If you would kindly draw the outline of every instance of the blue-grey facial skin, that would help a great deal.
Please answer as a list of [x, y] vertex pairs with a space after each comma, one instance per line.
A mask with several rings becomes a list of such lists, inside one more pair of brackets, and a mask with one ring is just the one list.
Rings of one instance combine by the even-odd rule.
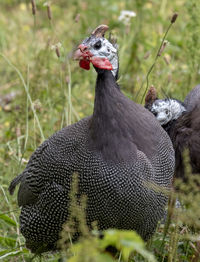
[[158, 99], [152, 104], [151, 111], [155, 116], [162, 126], [165, 125], [171, 121], [175, 120], [182, 115], [183, 112], [187, 110], [185, 108], [182, 104], [182, 103], [174, 99], [168, 99], [160, 100], [162, 99]]
[[83, 41], [82, 44], [86, 45], [88, 49], [93, 55], [94, 56], [102, 58], [107, 58], [110, 62], [112, 65], [113, 70], [112, 71], [112, 72], [115, 77], [118, 71], [118, 59], [117, 48], [114, 47], [106, 38], [102, 37], [101, 38], [93, 36], [90, 36]]

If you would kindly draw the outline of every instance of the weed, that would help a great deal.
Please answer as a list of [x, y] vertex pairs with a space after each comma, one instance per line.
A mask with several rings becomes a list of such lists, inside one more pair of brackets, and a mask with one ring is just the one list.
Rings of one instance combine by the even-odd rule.
[[[148, 71], [155, 59], [158, 46], [165, 48], [148, 78], [148, 85], [155, 85], [160, 93], [183, 100], [186, 95], [200, 80], [199, 66], [200, 56], [200, 11], [200, 4], [195, 0], [160, 1], [156, 0], [134, 1], [128, 0], [124, 1], [108, 0], [101, 1], [81, 0], [55, 0], [45, 6], [45, 0], [26, 1], [22, 0], [1, 0], [0, 7], [1, 11], [0, 24], [0, 74], [1, 78], [0, 91], [0, 181], [1, 187], [0, 192], [2, 201], [0, 215], [0, 258], [6, 261], [59, 261], [61, 253], [47, 253], [41, 257], [34, 257], [24, 246], [24, 240], [19, 231], [18, 220], [20, 211], [16, 202], [16, 194], [12, 198], [8, 193], [8, 186], [11, 180], [24, 169], [27, 161], [32, 153], [43, 140], [62, 127], [91, 114], [93, 108], [95, 80], [93, 69], [85, 74], [71, 58], [76, 45], [99, 24], [108, 24], [112, 31], [112, 35], [116, 38], [119, 46], [120, 74], [119, 84], [128, 97], [134, 98], [144, 81]], [[153, 257], [158, 261], [199, 261], [199, 231], [200, 227], [198, 175], [194, 176], [188, 171], [190, 181], [186, 184], [178, 180], [180, 191], [172, 197], [178, 198], [181, 204], [181, 208], [174, 208], [175, 199], [171, 202], [168, 222], [166, 228], [161, 224], [151, 241], [145, 246], [133, 232], [129, 239], [129, 232], [108, 231], [106, 239], [115, 240], [114, 246], [117, 250], [117, 257], [111, 256], [105, 252], [106, 248], [104, 241], [86, 231], [89, 237], [71, 245], [69, 251], [66, 255], [72, 261], [139, 261], [147, 261], [148, 256]], [[179, 12], [179, 17], [173, 29], [167, 37], [167, 45], [161, 44], [164, 33], [171, 15], [175, 11]], [[120, 14], [124, 9], [136, 14], [127, 24], [119, 20]], [[1, 98], [13, 92], [17, 95], [5, 105], [1, 103]], [[128, 247], [124, 244], [119, 246], [121, 239], [132, 249], [128, 256], [124, 255]], [[140, 251], [147, 252], [145, 257], [133, 247], [137, 244], [133, 241], [139, 243]], [[54, 53], [50, 48], [60, 42], [62, 46], [57, 46]], [[143, 90], [136, 100], [141, 102]], [[175, 22], [175, 15], [170, 22]]]

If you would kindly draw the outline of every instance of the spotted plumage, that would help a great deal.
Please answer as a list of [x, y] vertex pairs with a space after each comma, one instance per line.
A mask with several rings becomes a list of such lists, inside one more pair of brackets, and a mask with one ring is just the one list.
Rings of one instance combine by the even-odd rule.
[[[145, 240], [149, 239], [155, 230], [158, 222], [163, 217], [167, 200], [166, 189], [170, 189], [174, 170], [174, 152], [169, 138], [151, 113], [141, 106], [136, 104], [124, 96], [116, 82], [117, 71], [106, 70], [109, 61], [111, 65], [116, 62], [116, 58], [107, 61], [103, 58], [100, 63], [94, 63], [97, 74], [96, 90], [93, 115], [60, 130], [44, 142], [32, 155], [23, 173], [13, 180], [9, 189], [12, 194], [16, 185], [20, 183], [18, 194], [18, 202], [21, 207], [20, 224], [21, 231], [26, 239], [26, 244], [34, 252], [43, 245], [48, 249], [55, 248], [63, 224], [69, 217], [69, 195], [73, 173], [77, 172], [79, 183], [79, 195], [87, 195], [86, 222], [90, 226], [92, 222], [96, 221], [99, 229], [115, 228], [136, 230]], [[82, 45], [76, 56], [84, 59], [84, 66], [90, 62], [91, 48]], [[88, 52], [83, 56], [81, 52]], [[98, 34], [97, 42], [100, 36]]]

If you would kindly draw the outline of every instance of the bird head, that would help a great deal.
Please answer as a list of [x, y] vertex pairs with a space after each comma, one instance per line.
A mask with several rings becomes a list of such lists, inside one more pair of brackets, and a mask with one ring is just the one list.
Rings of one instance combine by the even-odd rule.
[[145, 99], [145, 108], [146, 108], [155, 115], [155, 116], [162, 126], [166, 125], [171, 121], [178, 119], [179, 115], [180, 117], [185, 110], [186, 112], [186, 110], [182, 102], [178, 100], [174, 99], [167, 98], [165, 99], [158, 99], [156, 89], [152, 86], [148, 91], [148, 92]]
[[79, 60], [79, 64], [82, 69], [89, 70], [90, 68], [90, 63], [92, 63], [95, 68], [103, 69], [107, 70], [111, 70], [114, 76], [116, 76], [118, 69], [118, 59], [117, 48], [110, 42], [105, 38], [104, 37], [105, 32], [109, 29], [107, 25], [100, 25], [94, 30], [90, 36], [83, 40], [83, 41], [78, 47], [78, 48], [74, 54], [74, 58], [75, 60]]
[[150, 110], [156, 117], [162, 126], [167, 124], [171, 121], [178, 119], [182, 114], [182, 113], [186, 111], [186, 110], [182, 102], [178, 100], [174, 99], [170, 99], [168, 98], [166, 99], [158, 99], [154, 101]]

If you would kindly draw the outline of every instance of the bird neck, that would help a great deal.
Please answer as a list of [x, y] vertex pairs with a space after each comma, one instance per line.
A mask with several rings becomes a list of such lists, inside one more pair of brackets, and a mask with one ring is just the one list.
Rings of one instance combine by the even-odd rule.
[[[97, 76], [95, 92], [95, 98], [93, 116], [93, 118], [96, 122], [99, 118], [102, 122], [108, 119], [116, 118], [117, 113], [116, 106], [117, 101], [121, 100], [121, 96], [122, 94], [114, 76], [113, 76], [112, 72], [107, 70], [97, 69], [98, 74]], [[108, 124], [110, 125], [110, 120]]]
[[166, 132], [167, 132], [170, 137], [172, 135], [170, 135], [176, 123], [176, 122], [175, 118], [174, 120], [169, 121], [167, 124], [163, 125], [162, 126]]
[[105, 70], [97, 70], [98, 74], [96, 84], [95, 99], [93, 115], [91, 121], [90, 129], [90, 133], [93, 144], [97, 150], [101, 151], [101, 152], [106, 160], [118, 160], [116, 161], [125, 160], [123, 159], [129, 156], [123, 150], [125, 146], [127, 151], [133, 152], [133, 148], [129, 148], [128, 142], [127, 141], [129, 137], [128, 134], [129, 130], [126, 130], [126, 124], [123, 122], [126, 121], [127, 112], [124, 112], [127, 110], [126, 105], [126, 98], [121, 92], [111, 71]]

